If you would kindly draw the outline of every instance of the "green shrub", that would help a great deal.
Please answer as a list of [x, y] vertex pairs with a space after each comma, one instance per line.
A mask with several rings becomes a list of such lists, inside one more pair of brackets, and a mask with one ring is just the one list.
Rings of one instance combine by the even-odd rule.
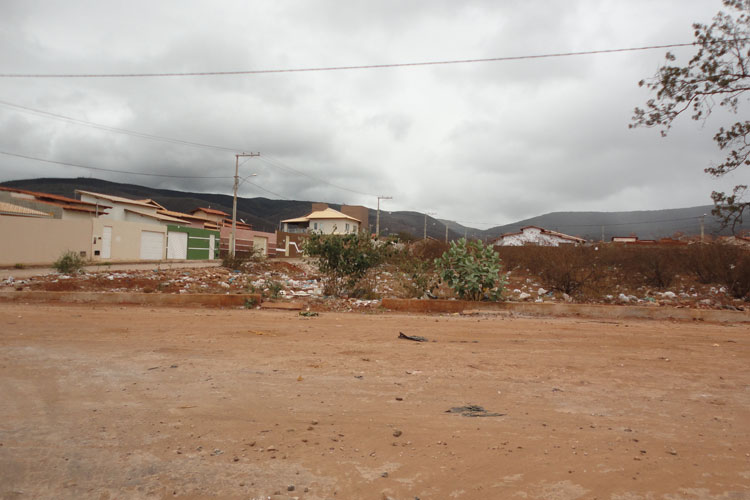
[[252, 248], [248, 251], [244, 252], [236, 252], [233, 257], [229, 252], [222, 252], [222, 266], [229, 269], [236, 270], [245, 270], [249, 264], [263, 262], [265, 261], [265, 256], [261, 249]]
[[270, 294], [271, 298], [275, 299], [279, 298], [280, 292], [284, 289], [284, 285], [277, 281], [270, 280], [266, 280], [265, 284], [265, 288], [267, 289]]
[[78, 271], [84, 267], [87, 261], [78, 253], [73, 251], [65, 251], [52, 266], [60, 273], [73, 273]]
[[441, 280], [447, 284], [461, 299], [470, 300], [500, 300], [506, 281], [506, 275], [500, 275], [502, 265], [499, 257], [492, 247], [485, 247], [481, 241], [467, 242], [464, 238], [451, 242], [450, 247], [441, 257], [434, 261]]
[[326, 235], [312, 232], [303, 244], [303, 250], [306, 256], [315, 259], [319, 270], [324, 276], [324, 292], [328, 295], [340, 295], [350, 293], [355, 290], [358, 282], [363, 278], [367, 271], [383, 262], [387, 254], [387, 245], [379, 244], [371, 239], [369, 235], [362, 233], [355, 233], [343, 235]]

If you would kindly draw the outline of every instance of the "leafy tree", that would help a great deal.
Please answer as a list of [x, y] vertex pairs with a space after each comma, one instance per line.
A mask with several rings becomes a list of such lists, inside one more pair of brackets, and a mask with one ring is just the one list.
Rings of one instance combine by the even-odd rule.
[[311, 233], [303, 244], [303, 251], [307, 256], [316, 258], [319, 271], [324, 274], [326, 279], [325, 292], [330, 295], [337, 295], [353, 292], [357, 284], [365, 275], [369, 269], [382, 263], [386, 255], [385, 246], [372, 240], [368, 234], [362, 233], [354, 233], [343, 235], [327, 235], [319, 233]]
[[441, 279], [456, 292], [459, 298], [467, 300], [500, 300], [506, 281], [505, 275], [501, 276], [502, 265], [499, 256], [491, 246], [485, 247], [481, 241], [468, 242], [463, 237], [459, 240], [451, 242], [450, 247], [441, 257], [435, 260], [435, 264]]
[[[736, 114], [740, 107], [742, 95], [750, 88], [750, 0], [722, 0], [729, 13], [720, 11], [709, 25], [693, 23], [695, 41], [698, 51], [685, 66], [675, 65], [676, 57], [670, 53], [666, 53], [666, 63], [659, 68], [655, 76], [648, 80], [641, 80], [639, 84], [656, 93], [655, 97], [647, 101], [645, 108], [636, 108], [630, 126], [660, 127], [662, 136], [666, 135], [675, 119], [685, 112], [690, 113], [693, 120], [702, 121], [709, 117], [717, 104]], [[742, 166], [750, 166], [750, 121], [740, 120], [727, 127], [720, 127], [714, 136], [714, 141], [727, 155], [720, 164], [706, 168], [706, 172], [718, 178]], [[733, 230], [741, 223], [744, 212], [750, 207], [750, 202], [743, 200], [743, 195], [747, 189], [747, 185], [737, 185], [731, 194], [713, 192], [711, 196], [715, 204], [713, 214], [722, 218], [725, 226], [731, 225]]]

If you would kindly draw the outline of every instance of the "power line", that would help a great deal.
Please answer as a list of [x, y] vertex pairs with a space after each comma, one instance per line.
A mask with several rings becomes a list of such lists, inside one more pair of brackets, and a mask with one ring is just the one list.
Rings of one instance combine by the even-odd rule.
[[98, 129], [152, 140], [212, 149], [235, 152], [239, 150], [221, 146], [195, 142], [151, 134], [120, 128], [105, 125], [45, 111], [0, 100], [0, 106], [4, 106], [19, 111], [29, 113]]
[[270, 155], [270, 159], [262, 157], [259, 160], [272, 166], [298, 174], [325, 184], [338, 189], [365, 196], [377, 197], [376, 195], [355, 190], [338, 185], [326, 180], [304, 172], [289, 166]]
[[260, 185], [247, 181], [247, 184], [249, 184], [265, 192], [278, 197], [285, 200], [291, 200], [291, 199], [262, 187]]
[[111, 169], [87, 166], [73, 163], [57, 161], [2, 151], [0, 151], [0, 154], [26, 159], [42, 162], [92, 170], [128, 174], [145, 176], [169, 178], [190, 179], [224, 179], [233, 178], [230, 176], [190, 176], [165, 174], [145, 173], [125, 170]]
[[[0, 106], [4, 106], [17, 111], [29, 113], [43, 117], [50, 118], [115, 133], [119, 133], [140, 138], [176, 144], [233, 152], [245, 150], [247, 148], [234, 148], [190, 141], [114, 127], [104, 125], [59, 114], [45, 111], [0, 100]], [[285, 164], [279, 160], [274, 158], [270, 160], [260, 157], [261, 161], [277, 168], [297, 174], [338, 189], [366, 196], [377, 196], [375, 195], [355, 190], [338, 185], [319, 177], [303, 172]]]
[[697, 42], [686, 43], [658, 45], [624, 48], [581, 51], [530, 55], [469, 59], [432, 61], [363, 65], [295, 68], [252, 70], [226, 71], [178, 72], [148, 73], [113, 73], [109, 74], [95, 73], [72, 74], [68, 73], [47, 74], [39, 73], [6, 73], [0, 74], [0, 78], [140, 78], [173, 77], [226, 76], [249, 75], [281, 73], [312, 72], [377, 69], [462, 64], [496, 62], [578, 56], [651, 50], [699, 45]]

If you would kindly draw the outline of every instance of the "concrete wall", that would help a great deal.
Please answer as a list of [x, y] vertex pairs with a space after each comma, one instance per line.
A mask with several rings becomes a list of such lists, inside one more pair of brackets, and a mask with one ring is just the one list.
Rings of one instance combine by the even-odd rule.
[[[270, 256], [275, 255], [276, 241], [276, 234], [253, 230], [240, 229], [238, 227], [236, 230], [237, 241], [235, 246], [237, 254], [248, 252], [253, 246], [253, 239], [257, 237], [267, 238], [267, 252], [266, 256]], [[221, 248], [222, 252], [228, 251], [232, 230], [231, 226], [225, 226], [220, 228], [221, 240]]]
[[111, 255], [109, 261], [140, 261], [141, 234], [143, 230], [164, 233], [164, 248], [166, 257], [166, 227], [152, 224], [89, 218], [77, 220], [53, 219], [43, 219], [23, 217], [0, 216], [0, 265], [29, 264], [51, 264], [67, 251], [77, 252], [87, 259], [101, 262], [102, 238], [102, 227], [107, 226], [112, 227]]
[[341, 212], [360, 221], [361, 221], [360, 230], [364, 232], [369, 232], [369, 211], [368, 207], [360, 206], [342, 205]]
[[46, 264], [54, 262], [66, 251], [73, 251], [81, 254], [86, 258], [90, 258], [92, 254], [92, 219], [81, 220], [42, 219], [23, 217], [0, 216], [0, 265], [29, 264]]
[[[187, 226], [168, 225], [168, 233], [177, 232], [183, 232], [188, 234], [187, 260], [207, 260], [219, 258], [220, 240], [220, 235], [219, 231], [191, 227]], [[214, 252], [213, 256], [209, 256], [210, 244], [210, 236], [214, 235]]]
[[107, 226], [112, 227], [112, 233], [111, 256], [108, 261], [126, 260], [127, 261], [140, 260], [141, 236], [142, 231], [162, 232], [164, 235], [164, 258], [166, 258], [166, 237], [167, 227], [159, 225], [133, 222], [109, 220], [100, 218], [92, 220], [93, 227], [92, 248], [91, 254], [94, 260], [103, 260], [101, 254], [97, 255], [97, 251], [101, 251], [102, 233], [102, 227]]
[[[298, 257], [302, 256], [302, 244], [307, 236], [306, 234], [296, 233], [291, 233], [279, 231], [275, 234], [276, 240], [276, 255], [286, 257]], [[268, 251], [273, 251], [270, 247]]]

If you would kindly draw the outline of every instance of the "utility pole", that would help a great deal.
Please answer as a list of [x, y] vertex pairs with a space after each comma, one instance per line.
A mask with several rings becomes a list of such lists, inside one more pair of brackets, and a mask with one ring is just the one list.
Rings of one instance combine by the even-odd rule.
[[445, 241], [447, 244], [448, 240], [448, 226], [446, 223], [445, 228], [446, 232], [445, 233]]
[[236, 164], [234, 180], [233, 199], [232, 228], [231, 239], [229, 249], [230, 254], [233, 258], [236, 254], [236, 225], [237, 203], [237, 195], [239, 184], [239, 157], [256, 157], [260, 156], [260, 153], [242, 153], [235, 155], [236, 159]]
[[424, 239], [428, 238], [427, 237], [427, 219], [428, 215], [430, 216], [434, 216], [437, 214], [434, 212], [425, 212], [424, 215]]
[[700, 218], [700, 242], [703, 243], [704, 243], [704, 221], [706, 214], [703, 214]]
[[377, 205], [376, 226], [376, 237], [379, 238], [380, 230], [380, 200], [390, 200], [393, 198], [389, 196], [378, 196], [377, 199]]

